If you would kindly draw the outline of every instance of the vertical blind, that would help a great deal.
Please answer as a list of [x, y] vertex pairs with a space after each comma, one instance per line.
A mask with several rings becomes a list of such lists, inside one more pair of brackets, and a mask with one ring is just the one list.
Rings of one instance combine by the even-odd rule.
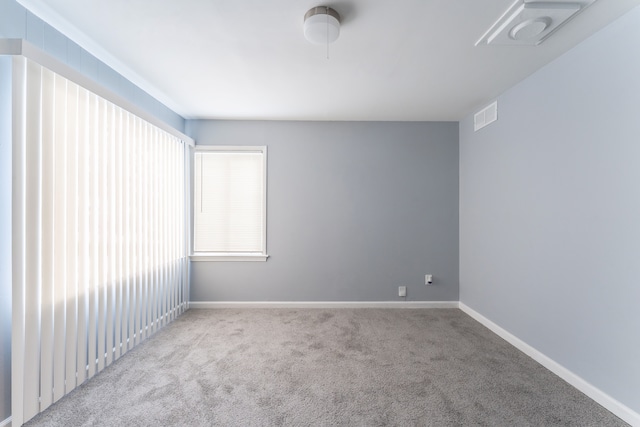
[[194, 156], [194, 251], [214, 253], [265, 253], [265, 210], [266, 200], [265, 165], [266, 147], [240, 147], [232, 148], [208, 147], [196, 152]]
[[[13, 392], [13, 419], [17, 426], [25, 422], [111, 363], [186, 309], [188, 299], [185, 233], [185, 144], [181, 140], [61, 76], [24, 57], [15, 57], [13, 68], [14, 89], [13, 146], [14, 187], [13, 192]], [[22, 406], [22, 412], [17, 414], [15, 408]]]

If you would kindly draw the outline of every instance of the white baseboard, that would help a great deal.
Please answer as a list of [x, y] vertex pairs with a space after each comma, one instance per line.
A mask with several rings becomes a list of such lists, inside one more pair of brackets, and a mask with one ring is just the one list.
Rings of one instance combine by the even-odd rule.
[[321, 301], [317, 302], [313, 301], [297, 301], [293, 302], [281, 301], [277, 302], [247, 301], [191, 301], [188, 308], [197, 309], [234, 308], [458, 308], [460, 304], [456, 301], [357, 301]]
[[509, 332], [461, 302], [458, 307], [464, 312], [479, 322], [518, 349], [533, 359], [577, 389], [626, 422], [633, 426], [640, 427], [640, 414], [618, 401], [536, 349]]
[[0, 427], [11, 427], [11, 422], [12, 418], [11, 416], [6, 419], [0, 422]]

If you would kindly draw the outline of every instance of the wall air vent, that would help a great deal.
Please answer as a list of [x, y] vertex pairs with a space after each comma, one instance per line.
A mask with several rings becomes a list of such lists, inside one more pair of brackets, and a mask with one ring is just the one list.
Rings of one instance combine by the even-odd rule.
[[497, 120], [497, 100], [491, 104], [480, 111], [474, 115], [474, 131], [478, 131], [480, 129]]
[[517, 0], [492, 26], [476, 43], [476, 46], [484, 44], [493, 45], [539, 45], [564, 24], [596, 0], [586, 0], [570, 2], [552, 1], [535, 1]]

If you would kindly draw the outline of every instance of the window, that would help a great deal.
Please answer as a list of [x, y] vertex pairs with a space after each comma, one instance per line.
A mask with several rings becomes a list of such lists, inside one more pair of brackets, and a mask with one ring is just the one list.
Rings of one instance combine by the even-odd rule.
[[193, 261], [266, 261], [267, 256], [266, 251], [266, 162], [267, 150], [265, 146], [258, 147], [198, 146], [194, 155], [194, 218]]

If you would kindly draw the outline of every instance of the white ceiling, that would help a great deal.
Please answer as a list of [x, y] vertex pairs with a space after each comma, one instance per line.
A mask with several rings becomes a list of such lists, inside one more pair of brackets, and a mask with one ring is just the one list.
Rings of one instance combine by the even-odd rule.
[[[458, 120], [484, 104], [640, 3], [640, 0], [598, 0], [539, 46], [473, 46], [476, 42], [511, 5], [513, 0], [343, 0], [324, 2], [318, 0], [18, 0], [26, 7], [185, 118], [250, 119], [418, 121]], [[303, 36], [303, 16], [308, 9], [319, 5], [330, 5], [342, 15], [341, 36], [329, 49], [330, 59], [326, 59], [326, 46], [311, 45]]]

